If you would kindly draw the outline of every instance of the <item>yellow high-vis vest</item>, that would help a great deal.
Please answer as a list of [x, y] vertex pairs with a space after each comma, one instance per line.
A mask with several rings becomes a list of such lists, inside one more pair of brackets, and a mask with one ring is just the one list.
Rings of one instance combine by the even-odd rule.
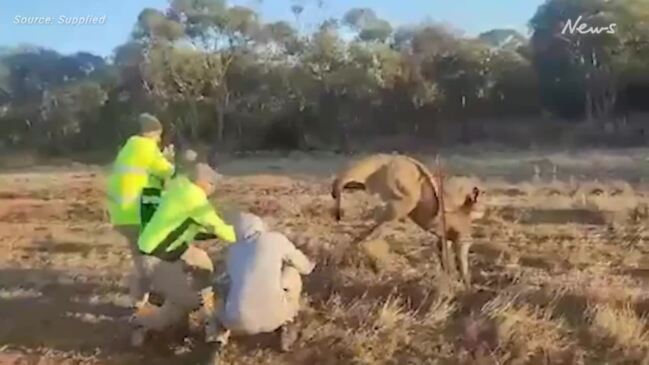
[[118, 154], [113, 167], [112, 172], [108, 179], [108, 208], [112, 225], [140, 225], [139, 209], [142, 190], [149, 186], [155, 186], [159, 184], [153, 177], [163, 180], [173, 176], [174, 166], [164, 157], [155, 140], [140, 136], [132, 136]]

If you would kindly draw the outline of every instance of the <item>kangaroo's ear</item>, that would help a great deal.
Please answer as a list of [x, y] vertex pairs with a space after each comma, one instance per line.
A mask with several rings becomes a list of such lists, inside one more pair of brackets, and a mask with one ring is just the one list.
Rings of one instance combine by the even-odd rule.
[[333, 199], [337, 199], [338, 194], [340, 194], [340, 192], [338, 190], [338, 180], [339, 179], [335, 178], [332, 183], [331, 190], [331, 195]]
[[478, 197], [479, 196], [481, 192], [477, 187], [473, 187], [472, 192], [472, 201], [473, 203], [477, 203]]
[[470, 208], [474, 206], [477, 202], [479, 196], [481, 192], [480, 191], [477, 187], [474, 187], [471, 193], [466, 195], [464, 201], [463, 206]]

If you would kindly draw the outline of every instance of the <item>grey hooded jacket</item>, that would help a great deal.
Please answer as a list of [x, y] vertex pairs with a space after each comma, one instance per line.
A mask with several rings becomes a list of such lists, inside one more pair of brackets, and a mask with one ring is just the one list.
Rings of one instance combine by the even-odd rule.
[[246, 334], [253, 334], [274, 331], [295, 315], [288, 302], [281, 282], [283, 265], [291, 265], [302, 275], [310, 274], [315, 265], [281, 233], [267, 231], [267, 227], [261, 219], [253, 214], [243, 213], [234, 225], [238, 241], [229, 248], [226, 264], [230, 286], [225, 302], [225, 306], [220, 314], [222, 323], [230, 330]]

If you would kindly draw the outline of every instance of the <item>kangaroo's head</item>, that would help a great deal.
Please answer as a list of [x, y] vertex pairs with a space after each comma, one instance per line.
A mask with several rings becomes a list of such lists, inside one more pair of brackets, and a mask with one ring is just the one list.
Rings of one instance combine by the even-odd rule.
[[344, 181], [337, 178], [332, 182], [331, 195], [335, 201], [335, 205], [333, 214], [336, 220], [338, 221], [342, 220], [343, 212], [341, 204], [342, 194], [344, 190], [365, 190], [365, 184], [355, 181]]
[[469, 194], [466, 194], [463, 202], [457, 211], [459, 213], [471, 218], [477, 218], [481, 217], [481, 211], [479, 208], [479, 197], [483, 192], [479, 188], [474, 186]]

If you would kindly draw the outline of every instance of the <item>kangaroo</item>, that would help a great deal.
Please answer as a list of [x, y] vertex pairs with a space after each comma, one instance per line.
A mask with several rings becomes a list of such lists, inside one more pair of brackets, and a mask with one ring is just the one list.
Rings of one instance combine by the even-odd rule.
[[375, 154], [354, 162], [341, 169], [332, 183], [331, 195], [335, 202], [334, 215], [336, 220], [340, 221], [343, 215], [342, 202], [342, 193], [346, 190], [364, 190], [371, 194], [379, 196], [386, 204], [385, 208], [377, 215], [375, 224], [366, 232], [358, 237], [357, 242], [365, 240], [386, 223], [408, 217], [421, 228], [434, 234], [438, 238], [437, 252], [442, 266], [447, 272], [451, 272], [451, 261], [448, 254], [449, 245], [443, 245], [438, 232], [442, 232], [455, 249], [457, 269], [466, 285], [470, 286], [470, 278], [468, 266], [468, 255], [470, 244], [464, 240], [470, 235], [471, 221], [471, 213], [478, 200], [481, 191], [475, 186], [458, 207], [444, 207], [446, 230], [441, 229], [440, 223], [437, 219], [443, 202], [439, 195], [441, 191], [438, 183], [425, 165], [413, 158], [403, 155]]

